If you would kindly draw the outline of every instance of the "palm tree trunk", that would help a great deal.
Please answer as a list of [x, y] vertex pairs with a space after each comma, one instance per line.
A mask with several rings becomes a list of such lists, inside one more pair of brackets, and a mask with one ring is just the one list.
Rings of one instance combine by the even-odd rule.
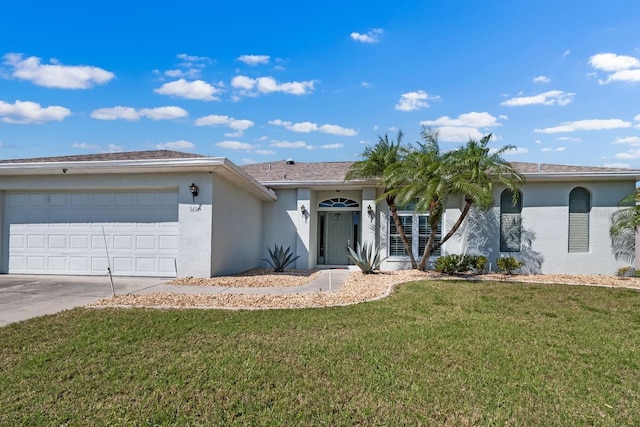
[[395, 201], [393, 197], [387, 197], [386, 201], [388, 205], [393, 219], [401, 239], [404, 245], [406, 251], [409, 256], [412, 267], [412, 269], [417, 269], [417, 264], [415, 258], [413, 254], [411, 246], [407, 239], [401, 222], [397, 213], [397, 209], [395, 205]]
[[438, 225], [430, 223], [431, 231], [426, 247], [417, 269], [424, 270], [427, 262], [432, 253], [442, 246], [448, 239], [452, 237], [459, 228], [464, 220], [467, 216], [473, 202], [471, 198], [465, 196], [465, 205], [458, 219], [449, 232], [437, 243], [433, 243], [435, 234], [434, 231]]

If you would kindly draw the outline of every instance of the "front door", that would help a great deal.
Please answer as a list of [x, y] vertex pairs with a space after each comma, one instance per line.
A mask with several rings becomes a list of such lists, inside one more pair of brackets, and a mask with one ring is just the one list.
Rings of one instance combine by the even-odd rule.
[[343, 212], [326, 212], [327, 227], [326, 252], [326, 264], [333, 265], [345, 265], [350, 263], [348, 256], [348, 247], [353, 247], [353, 230], [354, 228], [353, 213], [348, 211]]

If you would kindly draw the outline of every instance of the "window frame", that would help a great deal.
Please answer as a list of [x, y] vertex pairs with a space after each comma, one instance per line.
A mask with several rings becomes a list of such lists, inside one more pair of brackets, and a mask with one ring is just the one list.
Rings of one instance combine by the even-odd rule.
[[[581, 254], [590, 253], [591, 236], [591, 211], [593, 207], [592, 196], [591, 191], [584, 187], [576, 186], [569, 192], [568, 200], [567, 249], [568, 254]], [[579, 197], [579, 193], [587, 196], [587, 208], [584, 212], [579, 209], [572, 212], [572, 195]], [[575, 241], [581, 239], [586, 240], [586, 247], [580, 245]], [[576, 236], [571, 234], [580, 231], [585, 235]], [[581, 227], [580, 222], [587, 224]]]
[[[516, 190], [518, 193], [518, 199], [515, 205], [512, 203], [513, 191], [509, 189], [505, 189], [500, 194], [499, 233], [499, 251], [502, 253], [519, 253], [522, 249], [522, 221], [523, 195], [520, 190]], [[505, 228], [502, 226], [507, 217], [518, 223], [517, 237], [513, 242], [506, 240]], [[515, 244], [517, 240], [517, 248]]]
[[[430, 230], [428, 219], [430, 214], [424, 213], [419, 213], [415, 211], [402, 209], [404, 210], [397, 210], [397, 213], [400, 218], [411, 218], [411, 234], [405, 234], [411, 245], [414, 256], [418, 258], [422, 256], [421, 246], [423, 250], [430, 233], [420, 233], [420, 219], [423, 218], [426, 223], [426, 230]], [[390, 210], [388, 210], [387, 237], [387, 255], [390, 259], [395, 260], [399, 259], [404, 260], [409, 259], [409, 255], [407, 254], [399, 234], [391, 232], [393, 226], [395, 229], [395, 222]], [[392, 252], [394, 247], [398, 247], [398, 243], [391, 244], [393, 238], [398, 239], [399, 244], [402, 249], [402, 253], [396, 253]], [[436, 232], [436, 239], [442, 238], [442, 225], [444, 222], [444, 215], [443, 219], [440, 223]], [[436, 252], [431, 254], [430, 259], [440, 257], [443, 249], [442, 245]], [[420, 239], [424, 239], [424, 245], [421, 245]]]

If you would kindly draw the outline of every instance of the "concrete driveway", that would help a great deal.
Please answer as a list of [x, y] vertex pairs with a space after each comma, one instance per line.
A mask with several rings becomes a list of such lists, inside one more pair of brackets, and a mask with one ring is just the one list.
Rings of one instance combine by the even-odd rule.
[[[0, 276], [0, 327], [10, 323], [48, 314], [53, 314], [61, 311], [88, 304], [103, 298], [111, 296], [111, 286], [108, 276], [62, 276], [40, 275], [13, 275], [5, 274]], [[139, 292], [162, 284], [171, 279], [163, 278], [113, 277], [116, 294]]]

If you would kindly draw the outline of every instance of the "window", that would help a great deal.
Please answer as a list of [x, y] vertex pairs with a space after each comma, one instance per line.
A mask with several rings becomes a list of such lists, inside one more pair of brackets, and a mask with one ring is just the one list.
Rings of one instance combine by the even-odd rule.
[[344, 198], [334, 198], [328, 199], [323, 201], [318, 204], [320, 208], [326, 207], [327, 208], [343, 208], [348, 207], [352, 208], [355, 207], [359, 207], [359, 203], [353, 200]]
[[[408, 213], [398, 213], [406, 237], [413, 251], [414, 255], [418, 257], [422, 256], [431, 231], [428, 221], [428, 215], [424, 214]], [[393, 218], [389, 214], [389, 256], [408, 256]], [[436, 231], [435, 240], [437, 243], [441, 238], [441, 224]], [[441, 252], [440, 248], [431, 255], [434, 256], [440, 256]]]
[[[389, 256], [406, 256], [407, 254], [406, 250], [393, 217], [390, 216], [389, 235]], [[412, 215], [398, 215], [405, 235], [410, 245], [412, 244], [412, 224], [413, 220]]]
[[513, 198], [514, 193], [508, 189], [501, 192], [500, 205], [500, 252], [520, 252], [521, 244], [521, 222], [522, 200], [522, 195], [518, 190], [518, 198], [514, 205]]
[[568, 253], [585, 253], [589, 251], [589, 215], [591, 207], [591, 199], [589, 191], [581, 187], [576, 187], [571, 192], [569, 196], [569, 228]]

